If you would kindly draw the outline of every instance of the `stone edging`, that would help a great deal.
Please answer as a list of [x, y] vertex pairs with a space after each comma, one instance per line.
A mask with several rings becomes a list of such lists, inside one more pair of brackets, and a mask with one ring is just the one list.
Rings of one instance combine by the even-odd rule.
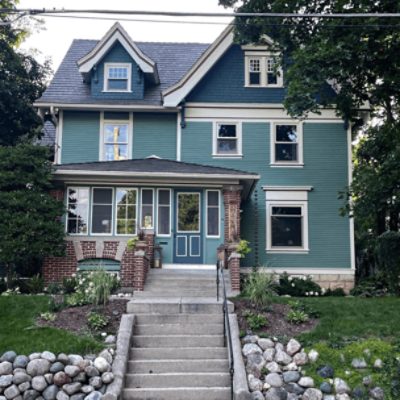
[[121, 397], [124, 384], [124, 380], [127, 369], [127, 365], [129, 357], [130, 345], [135, 319], [135, 314], [123, 314], [121, 320], [117, 338], [116, 349], [116, 353], [112, 368], [112, 371], [114, 375], [114, 380], [107, 388], [107, 390], [101, 399], [108, 400], [117, 400]]
[[242, 347], [240, 341], [239, 328], [236, 314], [228, 314], [231, 329], [232, 341], [232, 346], [234, 362], [234, 378], [233, 382], [234, 394], [234, 400], [251, 400], [252, 396], [249, 391], [247, 380], [247, 376], [242, 355]]

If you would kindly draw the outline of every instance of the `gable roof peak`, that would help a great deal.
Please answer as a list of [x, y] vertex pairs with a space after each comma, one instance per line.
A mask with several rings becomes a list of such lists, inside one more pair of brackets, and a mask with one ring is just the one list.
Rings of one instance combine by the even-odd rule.
[[117, 41], [121, 44], [143, 72], [145, 74], [157, 85], [159, 82], [159, 77], [156, 63], [141, 51], [139, 47], [134, 42], [124, 28], [119, 22], [115, 22], [100, 41], [95, 46], [89, 53], [77, 61], [79, 72], [84, 75], [89, 74], [93, 67], [98, 63]]

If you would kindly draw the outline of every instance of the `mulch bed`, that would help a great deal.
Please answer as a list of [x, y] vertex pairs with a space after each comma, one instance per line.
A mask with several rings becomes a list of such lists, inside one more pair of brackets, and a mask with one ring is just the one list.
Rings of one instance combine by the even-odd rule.
[[250, 329], [247, 324], [246, 319], [243, 314], [247, 311], [250, 311], [255, 314], [261, 314], [265, 316], [269, 325], [252, 333], [262, 334], [279, 337], [293, 337], [305, 332], [312, 331], [318, 323], [318, 319], [313, 319], [301, 324], [295, 324], [289, 323], [286, 319], [286, 315], [290, 310], [290, 306], [286, 304], [273, 304], [265, 311], [259, 312], [253, 304], [247, 299], [234, 299], [235, 309], [238, 319], [240, 331], [247, 333]]
[[105, 307], [102, 306], [96, 307], [92, 305], [88, 305], [77, 307], [73, 307], [65, 308], [58, 312], [54, 321], [46, 321], [40, 318], [38, 320], [38, 324], [41, 326], [49, 326], [57, 328], [64, 329], [77, 334], [89, 331], [89, 327], [87, 325], [87, 317], [90, 312], [96, 312], [109, 318], [109, 324], [101, 330], [110, 334], [116, 334], [118, 330], [122, 314], [126, 313], [127, 301], [129, 300], [119, 299], [114, 299], [109, 301]]

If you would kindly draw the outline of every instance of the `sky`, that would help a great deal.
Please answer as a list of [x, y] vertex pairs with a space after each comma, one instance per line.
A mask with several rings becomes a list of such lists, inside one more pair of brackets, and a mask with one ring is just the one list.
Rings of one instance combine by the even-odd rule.
[[[114, 20], [77, 19], [45, 17], [43, 30], [33, 32], [23, 45], [22, 49], [30, 51], [36, 51], [35, 55], [42, 63], [47, 57], [52, 60], [52, 69], [56, 70], [69, 47], [73, 39], [100, 39], [119, 17], [106, 15], [107, 18], [114, 18]], [[136, 21], [120, 21], [131, 37], [135, 41], [197, 42], [210, 43], [218, 36], [229, 22], [231, 18], [192, 18], [164, 17], [121, 16], [121, 18], [142, 19], [201, 21], [219, 22], [219, 25], [212, 25], [140, 22]], [[218, 0], [116, 0], [112, 1], [100, 0], [20, 0], [18, 8], [37, 8], [91, 9], [107, 9], [132, 10], [206, 12], [226, 12], [231, 10], [218, 6]]]

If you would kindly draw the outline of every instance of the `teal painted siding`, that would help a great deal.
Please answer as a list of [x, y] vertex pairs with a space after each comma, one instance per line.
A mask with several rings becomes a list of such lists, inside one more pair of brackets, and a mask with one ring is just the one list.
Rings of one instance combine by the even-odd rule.
[[239, 103], [282, 103], [287, 89], [279, 88], [252, 88], [244, 87], [245, 81], [245, 76], [244, 53], [239, 45], [232, 45], [221, 58], [210, 70], [196, 86], [187, 97], [187, 102], [216, 102]]
[[68, 163], [99, 161], [99, 143], [100, 121], [100, 116], [99, 112], [86, 112], [64, 111], [63, 116], [62, 146], [61, 153], [61, 161], [63, 164]]
[[[182, 160], [235, 168], [260, 174], [261, 178], [251, 199], [243, 205], [242, 224], [242, 235], [254, 244], [256, 235], [258, 235], [259, 262], [270, 267], [339, 268], [350, 268], [350, 238], [348, 218], [339, 216], [339, 209], [342, 204], [337, 198], [338, 194], [348, 184], [347, 133], [342, 123], [305, 123], [303, 127], [304, 155], [304, 168], [270, 168], [270, 123], [243, 123], [243, 159], [215, 159], [211, 158], [212, 140], [212, 122], [188, 122], [182, 134]], [[309, 240], [310, 253], [306, 254], [266, 254], [266, 214], [264, 185], [289, 186], [311, 185], [314, 190], [308, 194]], [[254, 263], [254, 252], [244, 263], [249, 266]]]
[[152, 114], [144, 113], [142, 114], [134, 114], [133, 123], [133, 158], [145, 158], [151, 155], [156, 155], [162, 158], [176, 160], [176, 145], [177, 119], [176, 114]]
[[[143, 75], [137, 65], [125, 49], [118, 41], [109, 51], [98, 64], [97, 70], [92, 70], [91, 81], [91, 93], [94, 98], [108, 100], [119, 100], [123, 99], [138, 100], [143, 99], [144, 95], [144, 87], [145, 87]], [[131, 93], [111, 92], [103, 92], [104, 86], [104, 63], [132, 63], [131, 74]]]

